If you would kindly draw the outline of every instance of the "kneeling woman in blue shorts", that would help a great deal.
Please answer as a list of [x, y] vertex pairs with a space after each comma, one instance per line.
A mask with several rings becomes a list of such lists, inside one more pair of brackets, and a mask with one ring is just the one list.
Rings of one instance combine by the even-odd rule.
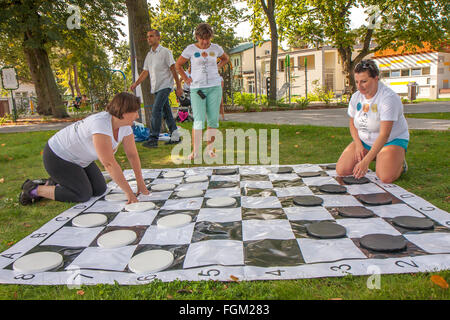
[[142, 176], [141, 165], [135, 143], [133, 131], [131, 126], [138, 117], [138, 111], [140, 107], [139, 99], [131, 94], [123, 92], [116, 95], [109, 104], [106, 111], [97, 113], [75, 123], [61, 130], [51, 137], [44, 149], [43, 156], [44, 167], [51, 177], [47, 181], [27, 180], [22, 184], [22, 191], [19, 197], [19, 202], [23, 205], [31, 204], [43, 198], [66, 202], [86, 202], [93, 196], [101, 196], [107, 189], [105, 179], [95, 161], [99, 159], [111, 177], [127, 196], [129, 203], [138, 202], [136, 196], [131, 188], [114, 156], [121, 142], [135, 175], [138, 189], [141, 194], [149, 194]]
[[355, 67], [355, 79], [358, 91], [352, 95], [348, 109], [350, 131], [353, 141], [345, 149], [337, 162], [336, 169], [338, 175], [343, 176], [352, 175], [356, 178], [361, 178], [367, 173], [370, 162], [376, 159], [376, 174], [383, 183], [391, 183], [400, 177], [403, 172], [407, 170], [405, 156], [409, 140], [409, 135], [407, 123], [403, 113], [403, 107], [400, 97], [392, 90], [379, 81], [379, 71], [375, 63], [371, 60], [364, 60]]
[[[186, 47], [176, 62], [176, 69], [186, 84], [190, 85], [191, 92], [190, 95], [194, 118], [193, 131], [193, 152], [189, 155], [189, 159], [193, 159], [199, 156], [202, 133], [205, 123], [205, 115], [207, 118], [207, 154], [211, 157], [216, 157], [212, 147], [216, 131], [219, 125], [219, 114], [222, 97], [222, 79], [218, 72], [219, 69], [229, 62], [229, 57], [220, 46], [211, 42], [213, 35], [213, 30], [208, 24], [204, 23], [198, 25], [195, 31], [195, 35], [197, 42]], [[182, 66], [190, 60], [191, 68], [191, 78], [188, 78]], [[217, 59], [221, 62], [217, 65]]]

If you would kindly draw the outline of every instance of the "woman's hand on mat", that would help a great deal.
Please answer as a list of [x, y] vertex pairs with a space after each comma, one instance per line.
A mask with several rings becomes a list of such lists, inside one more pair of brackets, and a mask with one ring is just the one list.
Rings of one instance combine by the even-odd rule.
[[367, 162], [366, 159], [363, 159], [363, 160], [357, 163], [353, 170], [353, 176], [357, 179], [364, 177], [368, 170], [370, 162]]
[[129, 194], [127, 194], [127, 198], [128, 198], [127, 204], [139, 202], [135, 194], [133, 193]]
[[149, 195], [150, 193], [146, 186], [144, 185], [146, 184], [140, 185], [138, 183], [138, 194]]

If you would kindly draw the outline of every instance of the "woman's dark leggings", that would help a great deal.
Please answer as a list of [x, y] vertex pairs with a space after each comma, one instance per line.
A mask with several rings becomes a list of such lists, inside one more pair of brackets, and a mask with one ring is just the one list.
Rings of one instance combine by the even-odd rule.
[[85, 168], [62, 159], [55, 154], [47, 144], [44, 149], [43, 156], [44, 167], [52, 179], [59, 184], [55, 188], [55, 200], [65, 202], [86, 202], [93, 196], [98, 196], [103, 194], [107, 189], [105, 180], [98, 166], [93, 162]]

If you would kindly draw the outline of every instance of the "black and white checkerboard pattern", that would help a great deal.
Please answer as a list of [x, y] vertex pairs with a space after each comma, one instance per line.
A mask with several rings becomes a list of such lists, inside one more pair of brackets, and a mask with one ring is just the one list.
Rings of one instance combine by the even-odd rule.
[[[241, 280], [292, 279], [339, 276], [420, 272], [450, 269], [450, 214], [394, 184], [387, 185], [380, 182], [372, 171], [367, 174], [370, 183], [359, 185], [346, 185], [347, 193], [342, 195], [324, 194], [317, 187], [324, 184], [345, 184], [327, 164], [286, 165], [294, 170], [290, 173], [282, 174], [273, 173], [274, 166], [203, 167], [168, 169], [143, 169], [143, 175], [149, 186], [160, 183], [174, 183], [177, 187], [172, 191], [153, 192], [148, 196], [140, 196], [140, 201], [153, 201], [157, 208], [144, 212], [128, 212], [124, 210], [125, 203], [105, 201], [103, 196], [75, 206], [64, 212], [24, 239], [0, 254], [0, 283], [43, 285], [70, 285], [108, 283], [131, 284], [144, 284], [157, 279], [164, 281], [183, 280], [215, 280], [226, 281], [237, 278]], [[23, 255], [40, 251], [53, 251], [64, 255], [64, 264], [55, 270], [33, 274], [24, 274], [13, 270], [12, 263]], [[132, 256], [151, 249], [171, 250], [175, 258], [173, 264], [165, 270], [151, 274], [137, 274], [130, 272], [127, 266]], [[358, 240], [365, 235], [376, 233], [402, 236], [407, 242], [406, 250], [395, 253], [379, 253], [362, 248]], [[346, 227], [347, 236], [339, 239], [318, 239], [307, 234], [306, 225], [323, 220], [332, 221]], [[96, 241], [102, 234], [119, 229], [134, 230], [138, 239], [130, 245], [114, 249], [99, 248]], [[411, 231], [395, 226], [391, 220], [398, 216], [428, 217], [436, 222], [434, 229], [427, 231]], [[192, 216], [192, 223], [174, 230], [157, 228], [156, 220], [172, 213], [186, 213]], [[72, 225], [72, 218], [87, 213], [104, 213], [108, 218], [107, 225], [91, 228], [79, 228]], [[343, 206], [364, 206], [375, 212], [376, 217], [362, 219], [342, 218], [335, 208]], [[366, 206], [357, 198], [360, 194], [389, 193], [393, 199], [392, 205]], [[293, 197], [302, 195], [317, 195], [325, 201], [319, 207], [301, 207], [293, 204]], [[207, 208], [206, 199], [220, 196], [232, 197], [237, 200], [235, 206], [224, 208]], [[192, 198], [178, 198], [175, 192], [193, 188], [204, 190], [203, 196]], [[208, 175], [208, 181], [199, 183], [185, 183], [187, 176]], [[183, 171], [184, 177], [164, 180], [163, 173], [173, 170]], [[237, 168], [237, 175], [217, 175], [216, 168]], [[319, 177], [300, 178], [301, 172], [321, 172]], [[110, 181], [107, 193], [119, 191], [114, 183]], [[128, 180], [134, 180], [133, 172], [126, 169], [125, 174]]]

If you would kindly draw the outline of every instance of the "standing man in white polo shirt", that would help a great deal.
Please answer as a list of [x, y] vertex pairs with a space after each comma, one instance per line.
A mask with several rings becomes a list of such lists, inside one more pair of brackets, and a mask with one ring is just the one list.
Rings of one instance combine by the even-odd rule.
[[149, 140], [143, 143], [143, 146], [151, 148], [158, 146], [158, 140], [160, 132], [162, 117], [164, 117], [169, 130], [171, 134], [171, 139], [166, 143], [178, 143], [180, 138], [175, 121], [173, 117], [169, 101], [169, 95], [172, 90], [174, 79], [177, 87], [176, 92], [177, 96], [182, 96], [182, 90], [181, 83], [175, 68], [175, 62], [171, 51], [160, 45], [160, 32], [154, 28], [147, 32], [147, 40], [151, 48], [146, 57], [144, 63], [143, 70], [136, 82], [131, 85], [130, 90], [133, 91], [149, 74], [151, 81], [151, 93], [155, 95], [155, 100], [152, 108], [151, 131]]

